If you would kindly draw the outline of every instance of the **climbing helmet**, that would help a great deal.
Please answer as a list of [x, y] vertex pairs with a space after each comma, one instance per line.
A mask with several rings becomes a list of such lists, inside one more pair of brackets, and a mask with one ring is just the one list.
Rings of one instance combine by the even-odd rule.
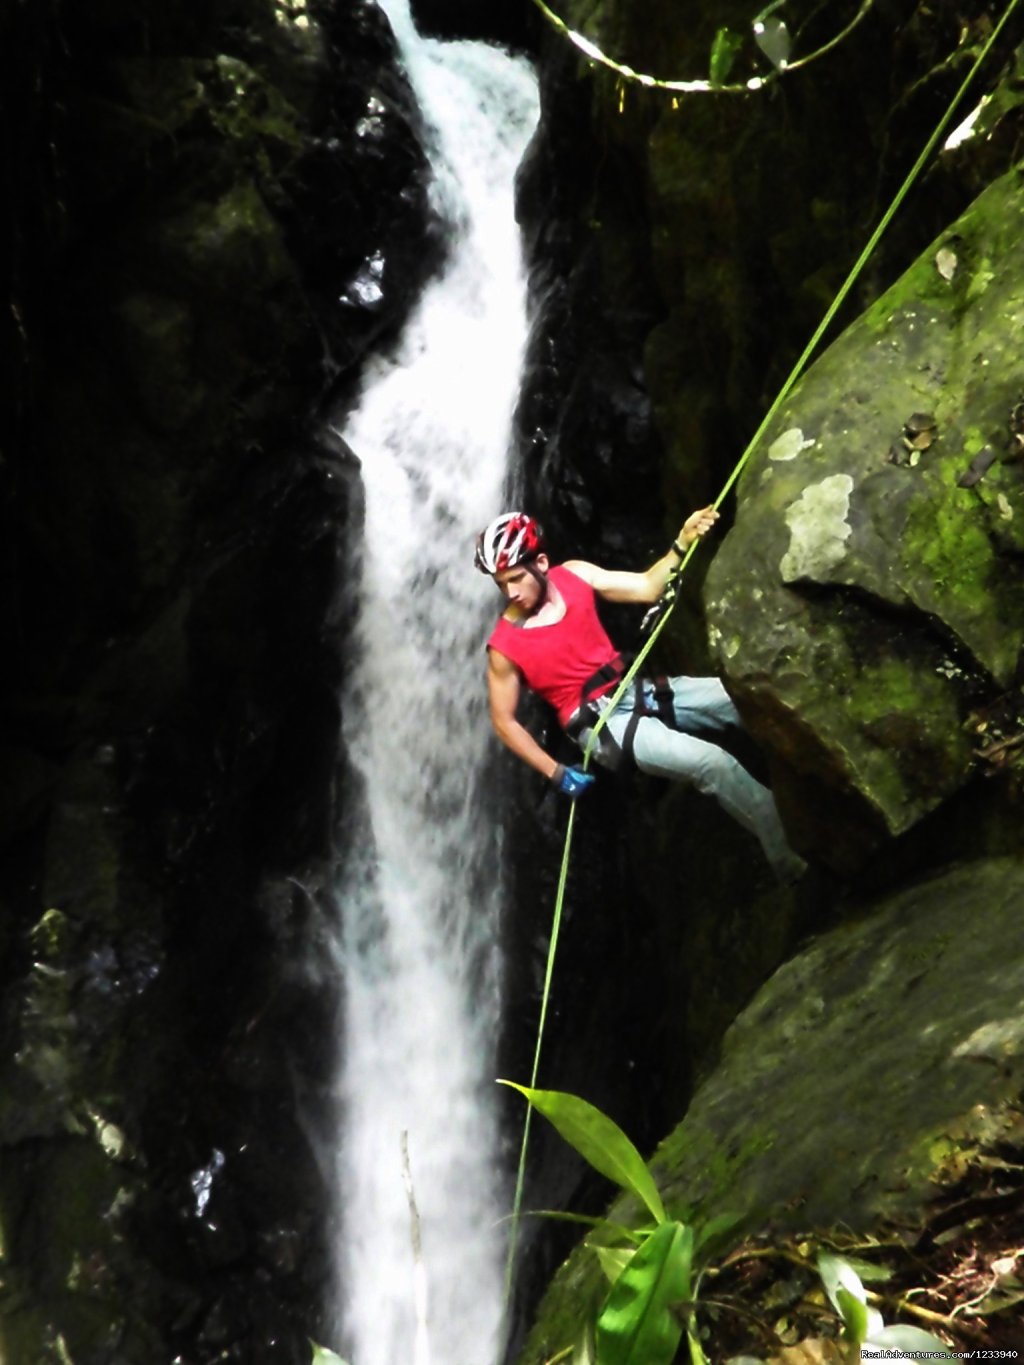
[[544, 551], [543, 533], [537, 520], [525, 512], [516, 511], [503, 513], [492, 521], [479, 535], [476, 542], [475, 564], [480, 571], [492, 575], [531, 561]]

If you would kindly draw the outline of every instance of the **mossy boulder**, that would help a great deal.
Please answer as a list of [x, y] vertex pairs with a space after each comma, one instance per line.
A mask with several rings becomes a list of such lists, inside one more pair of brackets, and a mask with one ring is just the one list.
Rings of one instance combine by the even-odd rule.
[[[968, 718], [1013, 688], [1024, 634], [1024, 467], [1012, 415], [1024, 392], [1024, 176], [1017, 170], [996, 181], [818, 361], [790, 396], [755, 453], [741, 483], [736, 523], [710, 568], [705, 596], [716, 659], [753, 728], [778, 757], [777, 788], [800, 846], [838, 867], [857, 867], [885, 837], [903, 834], [972, 780], [977, 769]], [[914, 432], [928, 418], [935, 430]]]
[[[737, 1233], [786, 1234], [843, 1227], [858, 1232], [900, 1229], [912, 1238], [926, 1218], [929, 1202], [998, 1146], [1005, 1156], [1024, 1147], [1019, 1101], [1024, 1078], [1024, 953], [1018, 924], [1024, 897], [1024, 861], [996, 859], [956, 867], [865, 910], [864, 916], [823, 936], [775, 973], [726, 1035], [721, 1061], [677, 1129], [662, 1143], [650, 1164], [670, 1215], [703, 1222], [727, 1211], [742, 1216]], [[594, 1253], [581, 1247], [570, 1257], [551, 1285], [519, 1365], [539, 1365], [576, 1339], [608, 1290]], [[640, 1215], [636, 1203], [622, 1196], [608, 1216], [629, 1223]]]

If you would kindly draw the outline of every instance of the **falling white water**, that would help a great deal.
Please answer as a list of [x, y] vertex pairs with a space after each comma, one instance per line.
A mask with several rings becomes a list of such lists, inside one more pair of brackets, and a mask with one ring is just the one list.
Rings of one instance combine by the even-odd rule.
[[484, 641], [495, 607], [472, 563], [474, 533], [499, 510], [509, 435], [526, 332], [525, 289], [513, 203], [513, 179], [538, 113], [535, 81], [527, 64], [483, 43], [425, 41], [414, 30], [406, 0], [384, 0], [417, 98], [433, 134], [434, 203], [450, 227], [450, 257], [442, 276], [427, 288], [394, 357], [379, 362], [342, 434], [362, 461], [367, 509], [352, 684], [344, 701], [346, 746], [365, 783], [365, 837], [351, 853], [340, 893], [344, 1008], [339, 1191], [342, 1238], [338, 1273], [342, 1343], [353, 1365], [490, 1365], [496, 1356], [502, 1292], [501, 1188], [496, 1168], [493, 1049], [499, 1006], [494, 942], [499, 890], [496, 832], [484, 795], [490, 741], [483, 695]]

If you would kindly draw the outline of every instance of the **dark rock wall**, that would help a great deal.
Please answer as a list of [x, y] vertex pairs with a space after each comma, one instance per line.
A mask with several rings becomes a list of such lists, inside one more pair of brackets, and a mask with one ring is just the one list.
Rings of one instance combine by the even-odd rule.
[[481, 39], [521, 50], [532, 50], [540, 27], [540, 17], [531, 0], [489, 0], [485, 6], [475, 0], [412, 0], [411, 8], [418, 27], [422, 33], [443, 38], [464, 38]]
[[305, 1361], [328, 1274], [325, 1219], [334, 1011], [327, 923], [335, 830], [346, 800], [338, 735], [349, 548], [359, 533], [358, 469], [348, 452], [317, 434], [317, 403], [345, 400], [369, 346], [387, 342], [440, 249], [428, 224], [418, 126], [384, 20], [371, 3], [314, 9], [298, 3], [4, 4], [0, 8], [6, 302], [0, 332], [7, 389], [2, 410], [0, 617], [5, 664], [0, 679], [0, 1015], [3, 1040], [0, 1091], [0, 1355], [13, 1362]]

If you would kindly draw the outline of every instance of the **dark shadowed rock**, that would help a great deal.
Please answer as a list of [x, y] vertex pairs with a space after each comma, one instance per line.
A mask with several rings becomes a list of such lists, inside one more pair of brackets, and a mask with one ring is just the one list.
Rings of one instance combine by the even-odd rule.
[[535, 39], [540, 26], [539, 17], [530, 0], [489, 0], [485, 6], [475, 0], [412, 0], [412, 10], [418, 26], [423, 33], [446, 38], [480, 38], [518, 48], [530, 46]]
[[531, 264], [530, 286], [536, 312], [525, 363], [521, 400], [516, 419], [529, 504], [541, 514], [558, 553], [606, 557], [639, 565], [662, 533], [657, 468], [661, 448], [642, 374], [643, 341], [661, 309], [650, 266], [641, 156], [642, 134], [631, 121], [599, 130], [590, 118], [587, 85], [575, 81], [573, 50], [547, 36], [551, 53], [541, 68], [542, 118], [519, 175], [517, 200]]

